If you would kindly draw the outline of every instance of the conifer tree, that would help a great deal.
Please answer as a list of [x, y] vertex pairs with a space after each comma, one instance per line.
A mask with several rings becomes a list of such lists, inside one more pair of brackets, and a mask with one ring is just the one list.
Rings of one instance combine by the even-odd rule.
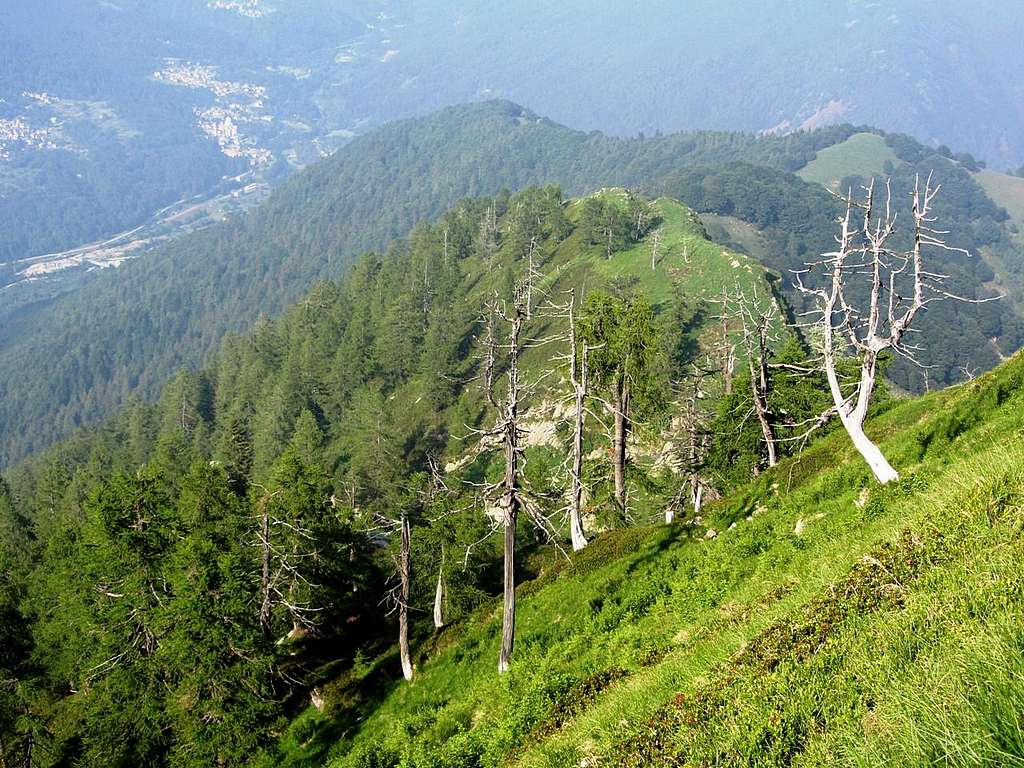
[[634, 412], [656, 406], [658, 402], [659, 376], [656, 360], [659, 353], [657, 332], [652, 309], [644, 297], [622, 298], [603, 293], [592, 293], [587, 297], [581, 322], [581, 334], [590, 347], [590, 370], [593, 382], [609, 392], [613, 422], [611, 455], [615, 502], [623, 513], [627, 507], [626, 484], [627, 444]]

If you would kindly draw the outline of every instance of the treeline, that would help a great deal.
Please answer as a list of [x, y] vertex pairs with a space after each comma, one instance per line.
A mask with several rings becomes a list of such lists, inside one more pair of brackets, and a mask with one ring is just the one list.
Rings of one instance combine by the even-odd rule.
[[208, 361], [227, 333], [245, 331], [260, 315], [275, 316], [300, 298], [319, 279], [338, 278], [362, 249], [384, 247], [392, 238], [406, 235], [416, 223], [442, 214], [465, 196], [488, 195], [537, 183], [557, 182], [571, 195], [613, 184], [654, 188], [656, 180], [678, 168], [745, 160], [788, 170], [803, 166], [819, 149], [847, 138], [852, 126], [764, 139], [741, 133], [691, 133], [641, 139], [622, 139], [570, 130], [504, 101], [451, 108], [427, 117], [395, 123], [364, 136], [288, 181], [257, 214], [186, 238], [110, 274], [102, 274], [78, 292], [25, 308], [0, 326], [0, 466], [7, 465], [81, 426], [102, 420], [133, 396], [152, 398], [179, 366], [197, 367]]
[[[191, 236], [53, 302], [35, 305], [0, 327], [0, 466], [7, 465], [85, 424], [97, 423], [133, 397], [152, 398], [180, 366], [199, 367], [212, 358], [225, 334], [247, 330], [260, 316], [274, 316], [299, 299], [319, 279], [337, 278], [363, 248], [379, 248], [425, 219], [440, 215], [465, 195], [496, 194], [499, 190], [557, 179], [570, 194], [607, 184], [633, 185], [652, 194], [671, 194], [700, 211], [731, 215], [753, 224], [766, 236], [768, 247], [758, 257], [783, 277], [783, 291], [794, 307], [801, 305], [787, 277], [810, 256], [831, 249], [836, 206], [827, 192], [786, 172], [858, 130], [848, 126], [781, 137], [758, 137], [736, 133], [697, 133], [627, 140], [571, 131], [504, 101], [448, 109], [433, 116], [393, 124], [367, 135], [287, 182], [257, 214]], [[972, 257], [942, 259], [956, 289], [968, 297], [985, 295], [994, 275], [978, 253], [982, 247], [1000, 255], [1010, 281], [1018, 278], [1004, 213], [983, 194], [966, 170], [937, 151], [889, 138], [905, 161], [891, 170], [901, 200], [916, 171], [935, 170], [944, 187], [939, 203], [956, 241], [972, 251]], [[981, 305], [945, 305], [929, 309], [928, 328], [956, 329], [926, 351], [924, 372], [896, 362], [890, 374], [900, 387], [914, 392], [963, 380], [963, 366], [981, 372], [1018, 347], [1024, 337], [1011, 301]]]
[[[0, 495], [0, 611], [4, 615], [0, 731], [8, 762], [32, 752], [35, 766], [70, 764], [203, 766], [271, 763], [280, 724], [315, 698], [323, 681], [401, 638], [408, 675], [414, 675], [418, 649], [435, 629], [489, 606], [502, 589], [502, 493], [508, 454], [485, 435], [506, 422], [514, 359], [525, 429], [546, 397], [561, 397], [573, 376], [562, 357], [571, 348], [589, 360], [582, 381], [593, 412], [614, 401], [614, 414], [587, 416], [579, 447], [577, 512], [582, 535], [682, 513], [767, 465], [765, 445], [752, 432], [750, 379], [736, 371], [724, 398], [720, 373], [693, 374], [734, 353], [736, 328], [719, 338], [712, 306], [682, 295], [655, 309], [629, 281], [602, 282], [580, 267], [592, 256], [608, 259], [602, 221], [627, 230], [621, 249], [647, 252], [658, 221], [655, 209], [636, 195], [608, 195], [571, 207], [549, 186], [465, 202], [381, 254], [364, 254], [341, 283], [322, 283], [276, 322], [260, 321], [249, 334], [228, 338], [210, 368], [177, 375], [153, 405], [137, 402], [99, 429], [89, 430], [13, 470]], [[515, 478], [523, 513], [513, 521], [514, 584], [532, 575], [537, 554], [568, 539], [566, 493], [575, 484], [564, 463], [571, 425], [556, 422], [556, 443], [515, 444], [524, 459]], [[770, 403], [779, 413], [821, 408], [821, 381], [807, 376], [776, 382]], [[643, 457], [684, 413], [670, 469]], [[792, 335], [771, 357], [794, 362], [807, 352]], [[522, 313], [518, 344], [504, 342], [513, 313]], [[574, 318], [554, 306], [579, 290]], [[392, 656], [378, 674], [393, 680], [403, 667]], [[800, 446], [779, 442], [783, 455]]]
[[[793, 272], [835, 247], [835, 221], [842, 211], [841, 203], [819, 187], [773, 169], [741, 163], [715, 168], [694, 168], [660, 181], [658, 190], [677, 197], [701, 212], [732, 216], [755, 225], [766, 239], [767, 248], [756, 256], [782, 277], [781, 290], [797, 312], [808, 308], [793, 283]], [[948, 276], [947, 287], [952, 293], [973, 300], [998, 295], [993, 269], [982, 256], [985, 250], [994, 250], [1005, 263], [1015, 264], [1013, 243], [1003, 224], [1009, 216], [986, 196], [963, 166], [915, 143], [911, 153], [904, 137], [887, 137], [905, 162], [888, 168], [894, 206], [908, 200], [916, 178], [931, 175], [943, 185], [934, 210], [952, 242], [966, 251], [941, 251], [932, 255], [937, 271]], [[907, 392], [920, 392], [965, 380], [965, 368], [974, 373], [995, 367], [1003, 355], [1024, 345], [1024, 324], [1009, 300], [980, 304], [948, 302], [931, 305], [920, 326], [924, 335], [943, 341], [926, 346], [918, 361], [923, 367], [898, 359], [887, 372], [891, 380]], [[871, 180], [852, 176], [841, 181], [840, 189], [858, 191]], [[899, 245], [907, 246], [911, 228], [903, 225], [899, 233]]]

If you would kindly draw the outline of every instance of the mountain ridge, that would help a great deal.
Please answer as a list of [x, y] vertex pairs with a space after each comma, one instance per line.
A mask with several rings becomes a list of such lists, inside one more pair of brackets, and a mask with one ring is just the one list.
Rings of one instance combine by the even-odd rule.
[[[851, 126], [783, 137], [759, 137], [737, 133], [684, 134], [629, 140], [570, 130], [508, 101], [449, 108], [426, 118], [409, 119], [354, 140], [349, 146], [286, 182], [257, 213], [187, 237], [123, 267], [116, 275], [101, 274], [81, 291], [22, 311], [0, 329], [0, 388], [6, 393], [0, 411], [3, 465], [81, 424], [95, 422], [134, 395], [148, 397], [181, 365], [198, 366], [216, 350], [224, 333], [241, 330], [262, 315], [276, 315], [319, 278], [336, 276], [360, 249], [380, 246], [464, 197], [534, 183], [560, 182], [569, 195], [611, 184], [638, 186], [653, 194], [682, 195], [703, 211], [727, 213], [732, 209], [774, 233], [772, 253], [787, 259], [772, 264], [780, 272], [799, 264], [799, 252], [814, 253], [828, 246], [832, 208], [827, 193], [790, 176], [808, 163], [819, 149], [840, 143], [858, 130]], [[897, 136], [918, 166], [944, 164], [949, 190], [960, 189], [958, 239], [975, 238], [969, 205], [982, 211], [985, 198], [957, 162]], [[1013, 313], [989, 309], [982, 325], [962, 346], [980, 368], [993, 365], [996, 359], [976, 335], [1007, 336], [1006, 350], [1016, 348], [1015, 333], [1007, 324]], [[757, 195], [752, 195], [743, 172], [704, 173], [715, 183], [695, 185], [675, 178], [694, 165], [721, 169], [738, 160], [758, 165]], [[991, 279], [980, 263], [960, 267], [968, 292]], [[946, 356], [936, 384], [957, 379], [952, 355]], [[1008, 240], [999, 222], [992, 220], [996, 241]], [[902, 386], [921, 387], [907, 375]], [[998, 214], [990, 201], [989, 219]], [[974, 318], [954, 321], [976, 325]]]

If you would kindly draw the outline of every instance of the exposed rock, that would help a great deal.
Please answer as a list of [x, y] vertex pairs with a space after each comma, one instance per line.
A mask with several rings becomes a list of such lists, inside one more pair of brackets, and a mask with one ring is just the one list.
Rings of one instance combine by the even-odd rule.
[[319, 688], [314, 688], [311, 692], [310, 696], [311, 702], [316, 709], [320, 712], [323, 712], [325, 703], [322, 693]]

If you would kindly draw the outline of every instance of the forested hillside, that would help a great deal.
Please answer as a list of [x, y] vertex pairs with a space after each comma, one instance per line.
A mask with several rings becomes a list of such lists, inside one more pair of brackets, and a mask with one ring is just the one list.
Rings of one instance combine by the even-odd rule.
[[273, 0], [180, 0], [176, 3], [111, 3], [92, 0], [40, 0], [8, 5], [0, 31], [0, 263], [65, 249], [136, 226], [164, 206], [191, 195], [212, 196], [226, 177], [278, 178], [386, 122], [481, 98], [508, 97], [568, 124], [618, 135], [702, 129], [786, 132], [849, 121], [915, 134], [926, 144], [965, 148], [1002, 169], [1024, 163], [1017, 53], [1024, 15], [1017, 7], [980, 0], [965, 8], [952, 0], [906, 0], [884, 12], [868, 0], [853, 0], [838, 8], [819, 8], [772, 0], [752, 8], [748, 3], [694, 0], [684, 7], [662, 1], [640, 15], [621, 8], [594, 15], [586, 2], [526, 2], [508, 8], [445, 0]]
[[[887, 397], [882, 380], [865, 401], [869, 433], [900, 473], [879, 485], [833, 413], [832, 378], [848, 398], [864, 388], [864, 371], [891, 363], [867, 349], [836, 356], [818, 334], [793, 328], [776, 279], [753, 259], [710, 241], [696, 213], [669, 197], [648, 200], [619, 187], [567, 201], [556, 187], [470, 199], [381, 252], [361, 256], [342, 281], [321, 283], [279, 318], [227, 339], [207, 369], [180, 372], [152, 405], [139, 400], [114, 418], [14, 467], [0, 485], [1, 751], [8, 764], [125, 766], [448, 766], [683, 765], [697, 761], [773, 767], [955, 759], [962, 742], [987, 762], [1024, 759], [1016, 716], [1021, 701], [1019, 552], [1023, 491], [1017, 445], [1022, 381], [1020, 357], [968, 384], [902, 403]], [[871, 330], [892, 343], [900, 320]]]
[[[770, 248], [758, 256], [783, 276], [782, 289], [795, 302], [787, 272], [830, 247], [837, 206], [825, 189], [792, 176], [824, 148], [839, 145], [858, 131], [848, 126], [778, 137], [703, 132], [627, 140], [569, 130], [504, 101], [448, 109], [430, 117], [397, 123], [363, 137], [286, 183], [258, 213], [182, 240], [112, 274], [101, 274], [81, 291], [19, 312], [0, 326], [0, 465], [6, 465], [84, 424], [98, 422], [133, 397], [151, 398], [179, 366], [197, 367], [210, 359], [226, 333], [245, 330], [261, 316], [274, 316], [322, 278], [338, 278], [362, 249], [382, 246], [426, 218], [437, 216], [465, 195], [491, 194], [533, 183], [558, 182], [570, 195], [612, 183], [675, 196], [702, 211], [735, 216], [764, 230]], [[943, 184], [942, 213], [962, 247], [977, 249], [1000, 270], [999, 275], [979, 256], [945, 259], [957, 289], [972, 297], [1019, 283], [1020, 276], [1003, 267], [1019, 263], [1003, 211], [985, 196], [968, 171], [975, 161], [926, 148], [903, 136], [885, 137], [900, 161], [890, 169], [901, 192], [917, 171], [935, 170]], [[1013, 302], [943, 308], [941, 316], [926, 319], [930, 333], [943, 327], [942, 343], [928, 345], [926, 375], [897, 362], [890, 373], [902, 388], [915, 391], [964, 379], [963, 366], [983, 371], [1021, 344], [1020, 324]]]
[[[567, 302], [573, 297], [579, 335], [589, 340], [594, 414], [614, 393], [620, 364], [633, 383], [630, 405], [622, 489], [613, 481], [602, 415], [587, 416], [580, 477], [588, 483], [585, 533], [657, 517], [678, 506], [690, 475], [677, 473], [698, 436], [676, 421], [666, 403], [685, 396], [682, 381], [698, 357], [711, 358], [741, 331], [732, 323], [722, 337], [713, 304], [724, 291], [744, 290], [771, 304], [771, 287], [758, 264], [708, 241], [695, 214], [667, 197], [651, 203], [616, 189], [568, 205], [551, 187], [469, 201], [380, 254], [361, 257], [342, 284], [323, 283], [281, 318], [228, 341], [209, 369], [176, 377], [153, 406], [138, 401], [101, 429], [88, 431], [15, 469], [4, 492], [5, 607], [16, 644], [2, 662], [19, 686], [4, 690], [3, 731], [7, 750], [37, 742], [38, 764], [173, 765], [241, 764], [271, 754], [275, 735], [319, 682], [390, 645], [396, 631], [387, 610], [410, 599], [396, 591], [390, 560], [400, 519], [411, 526], [417, 595], [441, 578], [445, 621], [459, 620], [486, 604], [497, 586], [491, 502], [472, 488], [495, 477], [499, 464], [491, 439], [481, 434], [494, 423], [488, 399], [512, 382], [510, 347], [487, 343], [511, 298], [531, 294], [517, 362], [524, 384], [522, 429], [532, 433], [526, 450], [536, 506], [521, 521], [524, 553], [538, 549], [545, 538], [559, 537], [566, 413], [559, 404], [571, 374], [560, 360], [570, 345]], [[719, 486], [763, 462], [751, 426], [722, 432]], [[420, 637], [426, 624], [416, 613], [410, 635]], [[516, 574], [527, 576], [535, 569], [526, 559]], [[779, 336], [782, 354], [798, 349]], [[738, 375], [736, 408], [745, 401]]]

